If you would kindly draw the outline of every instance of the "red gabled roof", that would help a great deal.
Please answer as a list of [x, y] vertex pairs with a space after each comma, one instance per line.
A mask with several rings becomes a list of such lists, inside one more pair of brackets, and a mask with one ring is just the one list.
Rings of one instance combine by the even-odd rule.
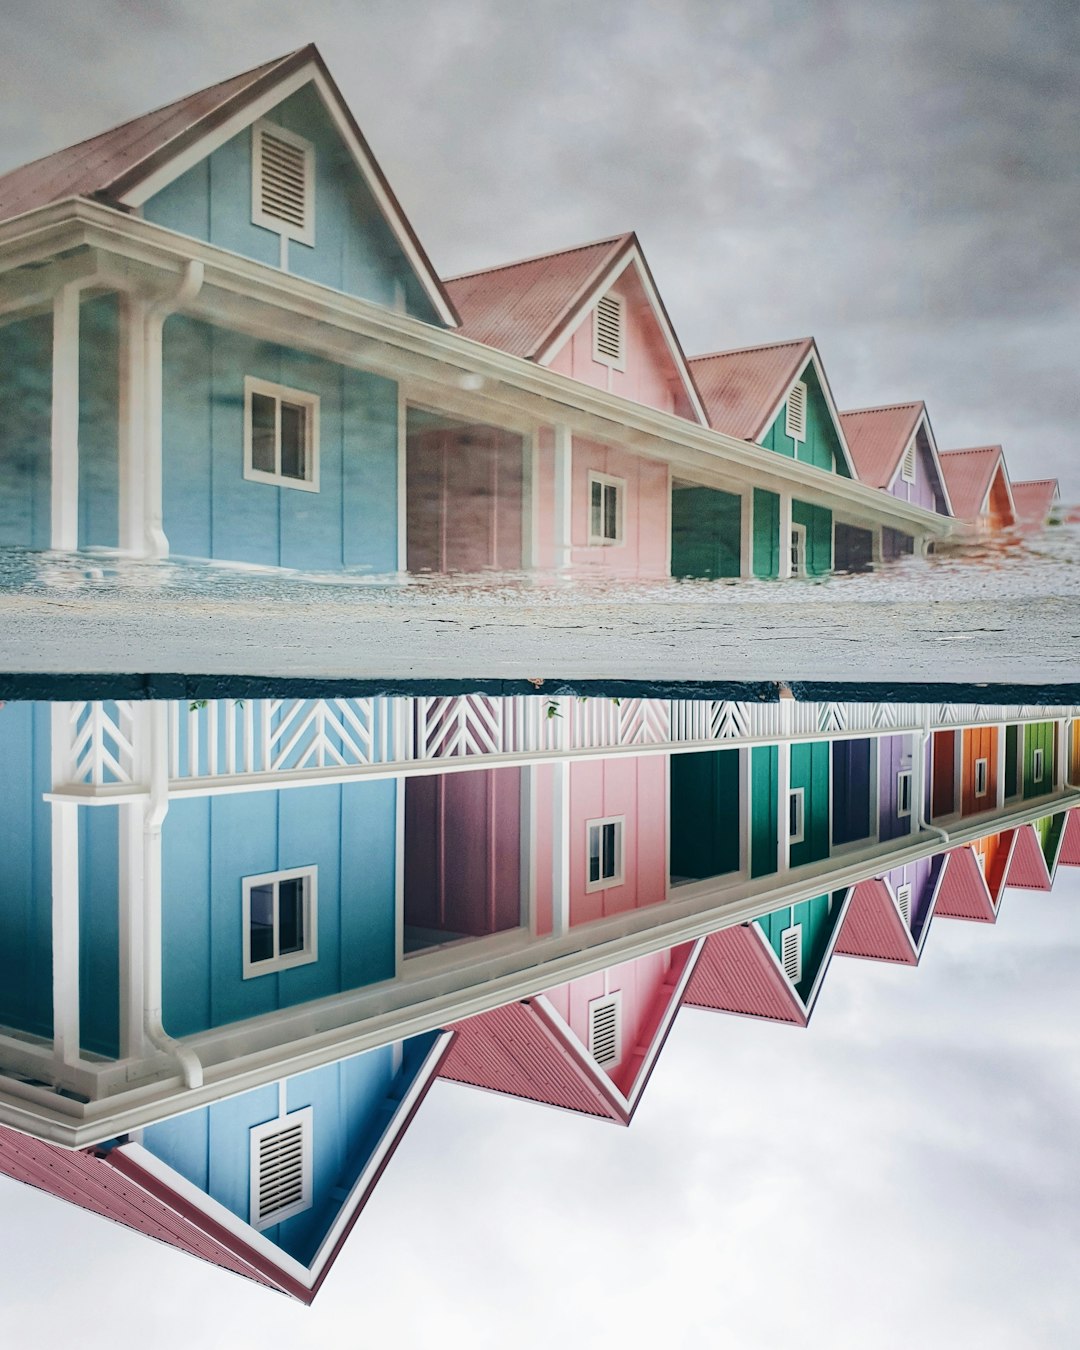
[[834, 951], [844, 955], [912, 965], [917, 963], [916, 946], [886, 883], [881, 878], [862, 882], [855, 886]]
[[962, 520], [972, 521], [978, 519], [999, 464], [1008, 487], [1008, 477], [1001, 445], [940, 452], [939, 458], [955, 516]]
[[935, 912], [938, 916], [992, 923], [996, 921], [996, 910], [984, 876], [971, 845], [966, 845], [949, 851], [942, 866], [944, 870], [939, 884]]
[[790, 341], [693, 357], [688, 364], [703, 398], [711, 427], [723, 433], [756, 442], [768, 429], [777, 406], [803, 369], [814, 345], [812, 337]]
[[1005, 884], [1009, 887], [1047, 891], [1051, 890], [1051, 878], [1039, 837], [1033, 825], [1027, 824], [1017, 828], [1011, 860]]
[[588, 294], [623, 256], [628, 256], [637, 243], [632, 232], [591, 243], [447, 279], [444, 283], [461, 317], [461, 332], [468, 337], [520, 357], [534, 360], [550, 343], [561, 324], [573, 315]]
[[685, 1005], [805, 1026], [807, 1015], [756, 925], [746, 924], [723, 929], [707, 936], [684, 998]]
[[109, 1161], [109, 1154], [93, 1151], [68, 1151], [0, 1126], [0, 1172], [75, 1205], [255, 1281], [308, 1301], [308, 1292], [284, 1275], [267, 1271], [253, 1254], [248, 1258], [235, 1249], [235, 1239], [229, 1244], [126, 1176]]
[[1080, 808], [1074, 808], [1069, 811], [1063, 832], [1063, 836], [1059, 852], [1059, 865], [1080, 866]]
[[625, 1124], [627, 1114], [618, 1106], [618, 1095], [601, 1072], [592, 1073], [580, 1055], [575, 1054], [553, 1016], [546, 1012], [540, 999], [513, 1003], [476, 1015], [454, 1025], [457, 1037], [441, 1069], [440, 1077]]
[[1043, 526], [1049, 518], [1055, 502], [1059, 496], [1059, 484], [1056, 478], [1040, 480], [1027, 480], [1011, 483], [1011, 487], [1017, 520], [1021, 524]]
[[890, 406], [841, 412], [839, 416], [860, 481], [873, 487], [887, 488], [891, 482], [905, 450], [925, 410], [922, 401]]

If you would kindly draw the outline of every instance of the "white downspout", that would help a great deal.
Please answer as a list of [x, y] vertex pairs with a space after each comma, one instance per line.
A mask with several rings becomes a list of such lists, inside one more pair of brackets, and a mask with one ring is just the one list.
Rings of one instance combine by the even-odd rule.
[[924, 770], [918, 805], [917, 823], [920, 832], [925, 830], [936, 834], [946, 846], [950, 843], [950, 837], [947, 831], [926, 819], [926, 802], [927, 790], [932, 795], [933, 786], [932, 773], [927, 774], [928, 752], [932, 731], [929, 714], [929, 705], [924, 705], [922, 755]]

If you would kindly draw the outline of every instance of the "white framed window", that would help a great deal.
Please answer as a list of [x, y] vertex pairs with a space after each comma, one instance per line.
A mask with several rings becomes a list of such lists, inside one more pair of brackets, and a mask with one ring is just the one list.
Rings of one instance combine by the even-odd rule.
[[804, 842], [805, 834], [805, 789], [801, 788], [791, 789], [788, 798], [788, 835], [790, 844], [796, 844]]
[[244, 478], [252, 481], [316, 492], [319, 488], [319, 397], [313, 394], [247, 376], [245, 380]]
[[590, 892], [623, 884], [624, 876], [624, 838], [625, 816], [589, 820], [586, 824], [586, 890]]
[[1044, 751], [1042, 747], [1037, 747], [1033, 750], [1032, 763], [1032, 782], [1037, 784], [1043, 782], [1044, 768]]
[[985, 797], [988, 791], [988, 759], [984, 757], [976, 759], [974, 769], [974, 794], [976, 798]]
[[621, 1057], [621, 1000], [619, 990], [593, 1000], [588, 1005], [588, 1045], [589, 1053], [598, 1065], [604, 1066], [617, 1063]]
[[599, 363], [621, 370], [625, 368], [625, 300], [620, 296], [610, 293], [599, 298], [594, 312], [593, 357]]
[[315, 243], [314, 197], [315, 149], [310, 141], [270, 122], [258, 121], [252, 127], [252, 223], [309, 246]]
[[793, 524], [791, 528], [790, 550], [791, 556], [791, 576], [807, 576], [807, 531], [806, 526], [799, 524]]
[[979, 870], [985, 875], [986, 869], [986, 855], [984, 850], [976, 850], [975, 856]]
[[914, 484], [916, 480], [916, 473], [917, 455], [915, 438], [914, 437], [905, 451], [901, 465], [901, 477], [904, 482]]
[[785, 975], [794, 985], [802, 979], [802, 924], [794, 924], [781, 932], [781, 962]]
[[896, 888], [896, 900], [899, 911], [906, 925], [910, 926], [911, 903], [913, 888], [911, 883], [904, 883]]
[[311, 1208], [313, 1202], [312, 1185], [312, 1107], [307, 1107], [250, 1128], [250, 1224], [257, 1229], [264, 1229]]
[[589, 545], [617, 545], [624, 543], [624, 526], [626, 481], [593, 471], [588, 474], [589, 510]]
[[806, 441], [806, 421], [807, 387], [805, 381], [796, 381], [791, 388], [787, 399], [785, 424], [786, 434], [795, 441]]
[[912, 788], [913, 774], [911, 769], [898, 771], [897, 775], [896, 806], [897, 817], [910, 817], [912, 809]]
[[312, 866], [246, 877], [242, 882], [243, 978], [247, 979], [317, 961], [317, 868]]

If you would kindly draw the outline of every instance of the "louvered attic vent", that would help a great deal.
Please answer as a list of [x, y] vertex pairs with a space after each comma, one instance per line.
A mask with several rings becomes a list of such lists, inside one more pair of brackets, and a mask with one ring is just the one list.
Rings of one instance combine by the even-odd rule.
[[906, 924], [910, 924], [910, 911], [912, 892], [912, 884], [903, 884], [897, 887], [896, 896], [897, 903], [901, 916]]
[[309, 245], [314, 243], [313, 181], [314, 177], [314, 148], [310, 142], [277, 126], [260, 123], [253, 130], [253, 223]]
[[608, 294], [601, 297], [597, 304], [595, 312], [594, 356], [597, 361], [614, 366], [622, 366], [624, 358], [624, 303], [620, 296]]
[[793, 984], [797, 984], [802, 977], [801, 925], [797, 924], [784, 930], [781, 935], [781, 962], [786, 976]]
[[801, 381], [797, 381], [791, 388], [788, 396], [786, 416], [786, 434], [793, 439], [799, 441], [804, 441], [806, 437], [806, 405], [807, 385]]
[[592, 1001], [589, 1006], [589, 1051], [596, 1063], [603, 1066], [617, 1062], [619, 1055], [619, 1001], [617, 996]]
[[307, 1108], [252, 1129], [251, 1223], [258, 1229], [266, 1228], [311, 1207], [311, 1109]]
[[908, 446], [903, 458], [901, 472], [903, 481], [914, 484], [916, 475], [916, 447], [914, 439]]

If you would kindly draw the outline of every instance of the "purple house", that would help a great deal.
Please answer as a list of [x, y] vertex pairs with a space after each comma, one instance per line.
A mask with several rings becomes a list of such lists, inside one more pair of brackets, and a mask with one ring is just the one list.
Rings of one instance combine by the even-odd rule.
[[879, 878], [860, 883], [855, 887], [835, 948], [838, 954], [893, 963], [916, 965], [919, 961], [929, 928], [944, 870], [944, 855], [937, 855], [890, 871]]

